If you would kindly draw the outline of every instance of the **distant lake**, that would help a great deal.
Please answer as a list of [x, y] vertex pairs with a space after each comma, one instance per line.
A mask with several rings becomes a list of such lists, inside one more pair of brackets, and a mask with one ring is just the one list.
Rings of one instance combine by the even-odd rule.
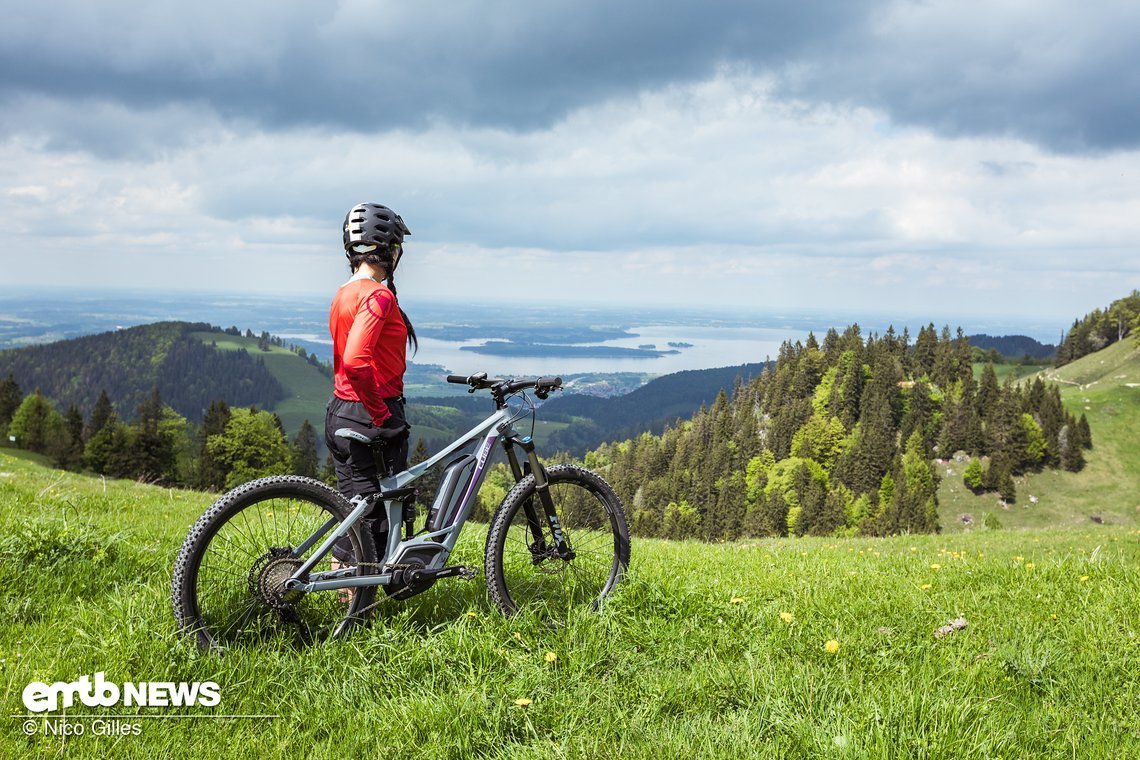
[[[449, 341], [425, 337], [419, 338], [419, 350], [411, 360], [416, 363], [442, 365], [455, 374], [470, 374], [480, 371], [501, 375], [524, 374], [566, 374], [604, 372], [626, 372], [666, 374], [678, 371], [763, 362], [767, 358], [775, 359], [784, 340], [805, 340], [809, 331], [785, 328], [659, 325], [630, 326], [633, 337], [601, 341], [594, 345], [634, 348], [647, 343], [655, 344], [658, 349], [667, 350], [669, 341], [691, 343], [693, 347], [676, 349], [678, 353], [649, 358], [508, 357], [478, 354], [461, 350], [461, 346], [475, 346], [483, 343], [484, 339]], [[323, 353], [314, 346], [322, 344], [331, 352], [331, 341], [314, 333], [281, 334], [286, 340], [313, 345], [318, 354]]]
[[[992, 335], [1024, 334], [1045, 342], [1055, 342], [1073, 315], [1059, 315], [1057, 322], [964, 316], [958, 319], [827, 312], [788, 314], [702, 309], [681, 310], [647, 307], [611, 308], [589, 305], [462, 304], [407, 300], [403, 302], [420, 334], [420, 350], [412, 359], [417, 364], [438, 364], [459, 375], [484, 370], [492, 374], [568, 374], [592, 372], [633, 372], [659, 375], [684, 370], [760, 362], [777, 356], [782, 341], [804, 340], [812, 330], [821, 342], [829, 326], [840, 329], [857, 320], [864, 332], [883, 332], [891, 323], [899, 333], [907, 325], [913, 337], [926, 322]], [[162, 320], [198, 321], [277, 335], [327, 360], [332, 355], [327, 330], [328, 298], [267, 295], [71, 292], [3, 289], [0, 293], [0, 348], [52, 341]], [[669, 342], [693, 344], [654, 358], [613, 358], [494, 356], [459, 350], [492, 339], [506, 339], [537, 344], [554, 342], [635, 349], [652, 344], [661, 351], [671, 350]]]

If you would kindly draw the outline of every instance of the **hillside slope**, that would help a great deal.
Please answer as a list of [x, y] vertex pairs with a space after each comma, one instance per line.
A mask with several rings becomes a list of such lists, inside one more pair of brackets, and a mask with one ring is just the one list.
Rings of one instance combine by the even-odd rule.
[[[88, 415], [102, 391], [106, 391], [121, 417], [131, 419], [139, 405], [156, 387], [167, 405], [196, 423], [212, 400], [222, 398], [232, 405], [270, 407], [285, 395], [280, 384], [255, 351], [217, 352], [191, 335], [196, 331], [209, 331], [210, 325], [200, 323], [160, 322], [51, 343], [0, 351], [0, 378], [11, 373], [26, 394], [38, 389], [63, 408], [72, 403]], [[206, 334], [222, 339], [229, 337], [219, 332]]]
[[[483, 581], [446, 580], [414, 599], [382, 605], [371, 626], [355, 630], [348, 642], [300, 651], [269, 642], [216, 657], [201, 655], [177, 635], [170, 607], [171, 564], [188, 528], [213, 499], [208, 495], [50, 471], [0, 452], [0, 696], [7, 715], [25, 713], [20, 693], [31, 681], [70, 681], [104, 671], [108, 682], [215, 681], [223, 700], [219, 707], [116, 707], [115, 714], [148, 713], [159, 720], [136, 720], [138, 735], [105, 735], [93, 729], [92, 717], [109, 711], [77, 704], [65, 714], [85, 734], [53, 737], [38, 717], [27, 737], [15, 718], [0, 733], [0, 757], [370, 757], [376, 755], [462, 757], [1070, 757], [1135, 757], [1140, 751], [1134, 669], [1140, 617], [1140, 549], [1135, 532], [1117, 527], [881, 539], [784, 538], [723, 544], [634, 540], [630, 575], [600, 614], [584, 614], [555, 629], [525, 614], [505, 619], [490, 605]], [[481, 567], [485, 529], [473, 523], [456, 546], [454, 561]], [[935, 638], [934, 630], [961, 616], [968, 624], [948, 637]], [[272, 717], [211, 720], [211, 714]]]
[[[295, 435], [306, 419], [320, 431], [333, 383], [322, 368], [286, 347], [241, 334], [233, 335], [203, 323], [163, 322], [30, 347], [0, 351], [0, 378], [12, 371], [25, 394], [38, 387], [62, 409], [74, 402], [88, 415], [100, 391], [106, 389], [121, 417], [130, 419], [141, 400], [156, 386], [164, 401], [196, 425], [211, 401], [222, 399], [232, 406], [255, 406], [278, 414], [289, 437]], [[690, 371], [662, 377], [631, 393], [618, 397], [557, 396], [544, 406], [535, 429], [535, 438], [543, 448], [585, 448], [580, 442], [595, 443], [663, 427], [669, 421], [692, 414], [702, 403], [710, 403], [722, 387], [730, 388], [736, 376], [756, 374], [762, 365]], [[431, 365], [414, 365], [408, 375], [409, 416], [415, 439], [424, 438], [430, 449], [440, 448], [484, 418], [494, 408], [485, 394], [469, 396], [443, 382], [445, 369]]]
[[[995, 495], [976, 496], [965, 489], [960, 478], [965, 463], [953, 462], [944, 466], [944, 479], [940, 490], [941, 520], [945, 530], [963, 530], [962, 516], [968, 516], [978, 523], [984, 514], [993, 512], [1007, 527], [1028, 527], [1093, 524], [1095, 518], [1109, 524], [1140, 525], [1140, 349], [1134, 341], [1126, 339], [1057, 369], [1047, 369], [1021, 382], [1031, 382], [1034, 376], [1059, 385], [1065, 407], [1075, 415], [1086, 414], [1092, 434], [1094, 448], [1086, 454], [1087, 466], [1078, 474], [1051, 471], [1029, 474], [1016, 480], [1018, 499], [1009, 509], [1000, 508]], [[1030, 496], [1037, 497], [1037, 504], [1030, 503]]]
[[565, 450], [578, 455], [605, 442], [634, 437], [644, 432], [660, 433], [667, 424], [690, 417], [703, 405], [711, 405], [721, 389], [731, 393], [737, 378], [746, 382], [763, 371], [764, 363], [683, 371], [662, 376], [625, 395], [608, 398], [580, 395], [555, 396], [541, 409], [544, 419], [574, 424], [564, 430], [551, 434], [548, 445], [556, 450]]
[[320, 369], [286, 348], [269, 344], [266, 351], [258, 348], [258, 339], [210, 332], [194, 332], [192, 336], [208, 345], [215, 345], [218, 350], [232, 352], [243, 350], [263, 361], [266, 368], [281, 384], [284, 389], [284, 397], [267, 408], [279, 416], [288, 434], [293, 436], [299, 429], [306, 418], [319, 430], [323, 424], [325, 407], [331, 392], [332, 382]]

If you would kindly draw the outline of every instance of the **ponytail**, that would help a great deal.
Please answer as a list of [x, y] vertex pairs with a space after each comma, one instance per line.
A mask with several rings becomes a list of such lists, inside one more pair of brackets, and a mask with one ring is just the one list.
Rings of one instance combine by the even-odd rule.
[[399, 306], [396, 285], [394, 281], [394, 261], [392, 248], [366, 253], [349, 252], [348, 257], [351, 271], [355, 273], [363, 263], [368, 263], [374, 266], [379, 266], [385, 269], [388, 288], [396, 299], [398, 309], [407, 332], [407, 344], [412, 347], [414, 353], [418, 351], [418, 340], [411, 322], [403, 308]]
[[413, 347], [413, 353], [418, 352], [418, 340], [413, 327], [405, 311], [398, 303], [398, 297], [396, 287], [394, 280], [394, 273], [390, 267], [387, 279], [389, 289], [396, 298], [398, 308], [407, 332], [407, 341], [408, 345]]

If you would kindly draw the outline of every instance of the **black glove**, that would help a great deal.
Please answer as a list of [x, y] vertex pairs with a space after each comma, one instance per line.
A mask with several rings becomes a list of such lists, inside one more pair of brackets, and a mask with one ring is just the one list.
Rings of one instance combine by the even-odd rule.
[[402, 436], [406, 436], [410, 428], [407, 424], [398, 422], [390, 418], [379, 428], [375, 429], [374, 438], [384, 440], [394, 440]]

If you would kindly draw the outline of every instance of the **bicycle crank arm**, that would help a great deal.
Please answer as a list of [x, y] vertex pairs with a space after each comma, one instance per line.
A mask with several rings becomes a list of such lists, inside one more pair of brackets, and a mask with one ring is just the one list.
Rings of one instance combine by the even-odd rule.
[[406, 583], [410, 585], [415, 583], [431, 581], [457, 576], [466, 579], [474, 578], [477, 574], [477, 570], [468, 566], [456, 565], [432, 570], [426, 569], [412, 569], [405, 572]]

